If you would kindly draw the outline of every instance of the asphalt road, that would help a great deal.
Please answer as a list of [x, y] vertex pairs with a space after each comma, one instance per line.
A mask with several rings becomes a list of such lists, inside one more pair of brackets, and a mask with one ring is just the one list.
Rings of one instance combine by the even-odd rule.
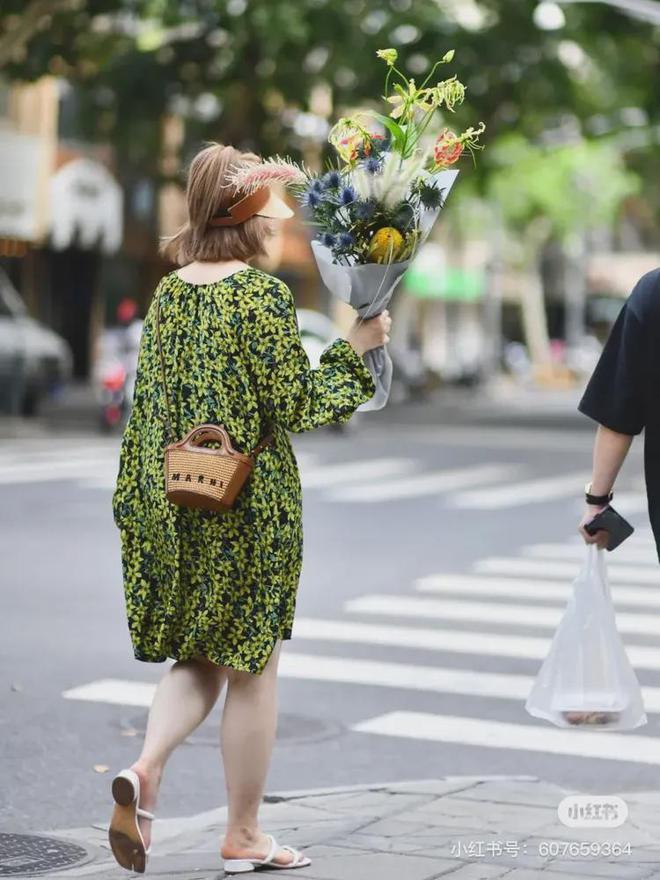
[[[576, 789], [611, 793], [656, 786], [660, 781], [660, 730], [658, 726], [660, 665], [647, 660], [637, 672], [653, 703], [648, 724], [633, 735], [594, 733], [585, 740], [530, 718], [523, 701], [551, 638], [582, 553], [575, 532], [590, 461], [590, 433], [584, 430], [492, 427], [456, 424], [409, 426], [400, 414], [364, 420], [348, 434], [321, 432], [295, 440], [305, 484], [305, 562], [293, 640], [284, 647], [280, 692], [281, 725], [268, 788], [277, 791], [366, 782], [410, 780], [447, 774], [530, 774]], [[119, 441], [80, 435], [0, 440], [0, 619], [1, 745], [0, 826], [6, 830], [49, 830], [108, 820], [110, 774], [132, 762], [138, 753], [149, 693], [165, 667], [133, 660], [125, 622], [118, 542], [110, 505]], [[624, 635], [627, 646], [658, 646], [660, 632], [653, 632], [660, 592], [641, 488], [641, 450], [634, 449], [619, 485], [619, 508], [639, 529], [611, 564], [616, 602], [637, 616]], [[167, 766], [158, 813], [162, 817], [195, 814], [224, 802], [217, 738], [219, 707]]]

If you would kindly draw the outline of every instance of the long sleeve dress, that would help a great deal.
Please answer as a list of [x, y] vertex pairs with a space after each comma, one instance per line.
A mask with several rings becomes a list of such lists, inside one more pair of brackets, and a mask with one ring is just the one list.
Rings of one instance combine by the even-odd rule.
[[[143, 326], [132, 410], [122, 438], [117, 480], [112, 502], [114, 521], [119, 530], [127, 619], [135, 658], [149, 662], [204, 656], [217, 664], [254, 673], [262, 672], [278, 639], [290, 639], [302, 559], [302, 499], [298, 469], [288, 434], [348, 420], [358, 406], [374, 394], [372, 375], [348, 342], [338, 339], [327, 348], [317, 369], [313, 369], [301, 344], [292, 294], [283, 282], [259, 270], [248, 267], [215, 283], [198, 285], [183, 281], [175, 271], [165, 276], [158, 285]], [[237, 451], [248, 452], [270, 430], [275, 441], [261, 453], [234, 507], [222, 513], [175, 506], [164, 496], [163, 453], [167, 440], [164, 417], [165, 404], [155, 332], [156, 296], [161, 298], [161, 331], [172, 427], [178, 439], [199, 423], [224, 424]]]

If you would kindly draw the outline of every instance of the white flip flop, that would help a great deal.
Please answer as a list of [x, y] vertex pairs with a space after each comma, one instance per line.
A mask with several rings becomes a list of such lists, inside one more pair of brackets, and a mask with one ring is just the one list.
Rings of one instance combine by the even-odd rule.
[[153, 821], [156, 816], [140, 807], [140, 781], [138, 775], [130, 769], [125, 769], [115, 776], [112, 782], [112, 793], [115, 805], [108, 833], [110, 847], [117, 862], [123, 867], [138, 873], [145, 873], [147, 859], [152, 847], [146, 848], [139, 825], [138, 818], [144, 818]]
[[[288, 870], [305, 867], [311, 864], [311, 860], [293, 847], [286, 845], [280, 846], [272, 835], [268, 835], [270, 842], [270, 848], [267, 856], [263, 859], [224, 859], [224, 870], [226, 874], [246, 873], [258, 870], [273, 870], [277, 869]], [[290, 853], [293, 861], [286, 863], [278, 863], [273, 860], [280, 849]]]

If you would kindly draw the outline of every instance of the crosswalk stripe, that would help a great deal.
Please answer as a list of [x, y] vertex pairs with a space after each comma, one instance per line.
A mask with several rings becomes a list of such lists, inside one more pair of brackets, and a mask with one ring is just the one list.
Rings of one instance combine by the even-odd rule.
[[[522, 578], [505, 578], [487, 575], [478, 576], [446, 574], [426, 576], [417, 580], [415, 586], [417, 591], [423, 593], [457, 593], [464, 595], [496, 596], [558, 602], [565, 604], [571, 593], [570, 583], [548, 580], [526, 580]], [[649, 586], [613, 586], [611, 590], [615, 604], [660, 608], [660, 591], [655, 591]]]
[[[582, 561], [585, 556], [585, 543], [569, 543], [541, 543], [523, 547], [520, 551], [524, 557], [540, 558], [552, 560], [575, 560]], [[628, 546], [623, 543], [616, 551], [613, 560], [618, 564], [622, 563], [658, 565], [658, 556], [655, 546]]]
[[[450, 652], [536, 659], [545, 658], [550, 644], [550, 639], [535, 637], [497, 634], [481, 632], [387, 625], [349, 621], [296, 617], [293, 632], [294, 639], [324, 640], [332, 642], [366, 644], [420, 649], [430, 651]], [[660, 648], [656, 659], [660, 670]]]
[[452, 507], [482, 509], [486, 510], [505, 508], [530, 503], [536, 503], [568, 496], [576, 493], [576, 488], [584, 484], [585, 480], [585, 471], [580, 471], [566, 475], [533, 480], [517, 483], [510, 483], [505, 486], [475, 490], [458, 494], [452, 500]]
[[[506, 673], [492, 673], [476, 670], [376, 661], [357, 658], [326, 656], [283, 652], [278, 669], [279, 674], [286, 678], [383, 687], [513, 700], [526, 700], [534, 682], [534, 676]], [[646, 711], [655, 713], [660, 712], [660, 687], [643, 687], [642, 691]]]
[[79, 460], [73, 459], [66, 461], [55, 461], [47, 463], [28, 464], [24, 466], [7, 467], [0, 469], [0, 484], [20, 484], [25, 483], [76, 479], [82, 475], [88, 474], [92, 476], [100, 470], [109, 468], [110, 462], [108, 458], [84, 458]]
[[[491, 673], [474, 670], [377, 661], [357, 658], [283, 652], [279, 662], [278, 673], [280, 677], [289, 679], [377, 687], [394, 688], [424, 692], [442, 693], [518, 701], [526, 699], [534, 682], [533, 676], [507, 673]], [[106, 679], [66, 691], [63, 696], [69, 699], [137, 706], [149, 706], [156, 686], [148, 683]], [[642, 692], [647, 712], [660, 712], [660, 688], [644, 687]]]
[[115, 679], [102, 679], [63, 691], [62, 696], [67, 699], [141, 707], [150, 707], [156, 687], [155, 684], [144, 682]]
[[433, 495], [443, 492], [454, 491], [466, 487], [505, 479], [519, 470], [519, 466], [499, 463], [477, 464], [467, 468], [426, 472], [409, 477], [361, 486], [351, 486], [330, 491], [328, 498], [333, 501], [367, 503]]
[[357, 482], [381, 479], [388, 477], [397, 477], [414, 469], [416, 465], [413, 459], [389, 458], [380, 459], [346, 462], [307, 469], [301, 466], [301, 482], [304, 489], [321, 489], [347, 482]]
[[[372, 460], [345, 462], [320, 466], [318, 464], [318, 456], [297, 454], [297, 459], [300, 470], [302, 487], [307, 490], [322, 489], [346, 482], [358, 483], [362, 481], [381, 479], [391, 476], [398, 476], [415, 468], [415, 462], [410, 459], [384, 458]], [[115, 488], [117, 466], [113, 472], [83, 478], [77, 482], [87, 488], [104, 489]]]
[[[479, 559], [474, 566], [475, 571], [481, 574], [492, 574], [547, 578], [551, 577], [573, 579], [577, 576], [580, 566], [572, 562], [555, 562], [533, 559], [507, 558], [494, 558]], [[660, 587], [660, 567], [656, 564], [650, 566], [634, 565], [619, 565], [610, 563], [607, 567], [608, 579], [611, 583], [651, 584]]]
[[625, 547], [654, 545], [655, 539], [652, 529], [649, 527], [640, 527], [626, 540]]
[[[295, 639], [308, 639], [316, 642], [321, 641], [377, 645], [391, 647], [399, 647], [429, 651], [535, 660], [546, 658], [552, 639], [538, 636], [523, 636], [471, 630], [455, 630], [387, 625], [338, 620], [296, 618], [293, 635]], [[660, 648], [627, 644], [626, 651], [631, 664], [637, 669], [660, 671]]]
[[[501, 604], [471, 601], [424, 599], [390, 595], [366, 595], [346, 602], [344, 607], [349, 613], [374, 614], [385, 616], [426, 618], [544, 628], [555, 628], [561, 619], [563, 609], [544, 606], [506, 603]], [[618, 612], [616, 618], [619, 631], [623, 633], [650, 635], [660, 635], [660, 619], [647, 614], [624, 612]]]
[[80, 488], [103, 490], [114, 490], [117, 481], [118, 471], [118, 461], [113, 468], [104, 471], [100, 469], [92, 476], [81, 477], [75, 481]]
[[[40, 483], [46, 481], [73, 481], [82, 488], [90, 489], [111, 490], [115, 488], [119, 466], [119, 448], [110, 449], [105, 454], [93, 446], [89, 449], [73, 449], [70, 455], [62, 451], [52, 455], [52, 460], [41, 460], [49, 458], [45, 455], [34, 461], [22, 459], [12, 463], [8, 461], [6, 456], [0, 458], [0, 484]], [[319, 458], [314, 454], [302, 453], [296, 455], [301, 468], [312, 468], [309, 473], [313, 482], [316, 474], [324, 474], [324, 469], [313, 470], [313, 464]]]
[[68, 442], [60, 441], [60, 445], [42, 449], [26, 448], [23, 444], [10, 450], [0, 440], [0, 470], [10, 467], [75, 459], [104, 457], [109, 459], [118, 457], [119, 451], [119, 443], [110, 442], [95, 441], [72, 445]]
[[520, 724], [456, 716], [407, 711], [394, 711], [353, 725], [351, 729], [357, 732], [377, 735], [518, 751], [547, 752], [553, 754], [597, 758], [627, 763], [660, 764], [660, 739], [632, 734], [601, 731], [564, 730], [529, 724]]
[[648, 510], [648, 503], [646, 493], [643, 487], [636, 491], [618, 492], [616, 503], [617, 510], [627, 517], [637, 513], [646, 513]]

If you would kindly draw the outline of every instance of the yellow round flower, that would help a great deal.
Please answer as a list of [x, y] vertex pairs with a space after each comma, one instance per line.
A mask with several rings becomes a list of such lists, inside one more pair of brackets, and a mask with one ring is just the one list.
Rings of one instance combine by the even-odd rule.
[[383, 263], [395, 262], [399, 252], [403, 244], [403, 237], [397, 229], [392, 227], [383, 227], [375, 231], [371, 239], [368, 250], [368, 257], [370, 262]]

